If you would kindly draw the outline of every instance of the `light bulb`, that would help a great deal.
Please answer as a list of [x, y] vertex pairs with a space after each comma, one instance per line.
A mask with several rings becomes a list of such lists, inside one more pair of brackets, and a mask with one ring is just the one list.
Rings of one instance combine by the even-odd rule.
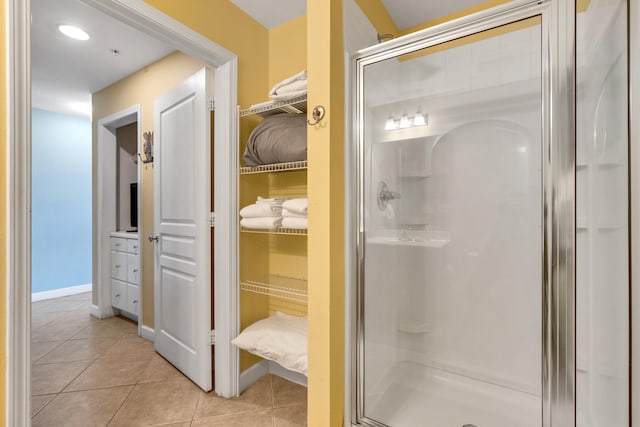
[[399, 127], [402, 129], [411, 127], [411, 124], [406, 114], [403, 114], [400, 120], [400, 122]]
[[414, 117], [413, 120], [413, 126], [423, 126], [427, 125], [427, 121], [425, 115], [418, 111]]
[[391, 116], [390, 115], [385, 124], [385, 130], [389, 131], [391, 130], [395, 130], [397, 127], [396, 123], [393, 117]]

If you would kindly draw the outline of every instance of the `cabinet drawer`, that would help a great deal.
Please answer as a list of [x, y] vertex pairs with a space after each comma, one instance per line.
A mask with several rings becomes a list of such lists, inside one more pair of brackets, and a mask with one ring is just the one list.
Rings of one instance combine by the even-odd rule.
[[139, 240], [137, 239], [127, 239], [127, 252], [134, 254], [138, 254], [139, 252]]
[[120, 309], [127, 310], [127, 284], [116, 280], [111, 280], [111, 288], [112, 302], [112, 306]]
[[127, 279], [127, 254], [119, 252], [111, 251], [111, 278], [126, 281]]
[[127, 287], [127, 306], [126, 311], [132, 314], [139, 315], [139, 286], [132, 285], [128, 284]]
[[127, 282], [132, 284], [139, 285], [140, 283], [140, 264], [138, 255], [131, 254], [127, 254]]
[[112, 237], [110, 238], [111, 246], [111, 250], [114, 251], [127, 251], [127, 239], [118, 237]]

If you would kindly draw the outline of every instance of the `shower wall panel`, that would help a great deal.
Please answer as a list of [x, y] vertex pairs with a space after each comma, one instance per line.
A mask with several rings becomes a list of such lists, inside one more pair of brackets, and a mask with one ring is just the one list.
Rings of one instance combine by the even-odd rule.
[[577, 163], [576, 168], [577, 212], [576, 248], [577, 372], [577, 427], [621, 427], [629, 425], [629, 298], [628, 220], [627, 47], [627, 2], [618, 0], [592, 0], [584, 11], [577, 14]]

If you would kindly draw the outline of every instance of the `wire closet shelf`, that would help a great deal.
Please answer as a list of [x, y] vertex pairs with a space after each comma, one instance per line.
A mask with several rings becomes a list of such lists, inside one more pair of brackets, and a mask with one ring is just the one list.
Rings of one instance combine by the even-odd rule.
[[240, 288], [243, 291], [264, 295], [280, 299], [306, 304], [308, 299], [307, 288], [307, 278], [287, 276], [278, 274], [271, 274], [269, 283], [249, 280], [241, 281]]
[[308, 166], [308, 162], [305, 160], [301, 161], [297, 161], [291, 162], [270, 164], [250, 167], [240, 167], [240, 174], [242, 175], [263, 173], [278, 172], [300, 170], [305, 170]]
[[254, 105], [246, 109], [240, 111], [240, 117], [243, 117], [253, 115], [258, 115], [265, 117], [273, 114], [284, 113], [289, 113], [302, 114], [307, 112], [307, 96], [305, 95], [284, 101], [270, 101]]
[[277, 228], [275, 229], [254, 229], [243, 227], [241, 227], [240, 230], [241, 233], [270, 234], [292, 235], [307, 236], [307, 230], [305, 229]]

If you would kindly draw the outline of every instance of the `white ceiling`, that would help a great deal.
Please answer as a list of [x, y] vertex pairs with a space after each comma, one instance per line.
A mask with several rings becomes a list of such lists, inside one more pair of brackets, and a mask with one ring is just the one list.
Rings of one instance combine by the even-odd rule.
[[[381, 0], [391, 16], [398, 29], [403, 30], [413, 26], [427, 22], [482, 3], [482, 0], [451, 0], [447, 1], [425, 0]], [[306, 0], [272, 0], [268, 1], [262, 0], [230, 0], [266, 28], [272, 28], [306, 13]]]
[[[171, 53], [174, 49], [144, 34], [77, 0], [32, 0], [32, 106], [36, 108], [70, 114], [80, 114], [70, 105], [74, 103], [91, 104], [91, 94], [113, 83]], [[91, 39], [83, 42], [71, 39], [61, 34], [56, 28], [61, 24], [70, 24], [78, 26], [90, 34]], [[114, 55], [110, 50], [116, 49], [121, 53]]]
[[[36, 108], [72, 114], [79, 114], [72, 108], [71, 103], [90, 104], [91, 94], [113, 83], [171, 53], [173, 49], [140, 32], [77, 0], [32, 0], [32, 105]], [[398, 28], [403, 29], [479, 4], [478, 0], [433, 1], [417, 0], [382, 0]], [[272, 28], [306, 13], [306, 0], [230, 0], [266, 28]], [[85, 42], [70, 39], [58, 32], [57, 27], [61, 24], [73, 24], [90, 33], [91, 39]], [[112, 54], [113, 49], [120, 51], [117, 55]]]
[[398, 29], [403, 30], [453, 13], [479, 4], [484, 2], [477, 0], [453, 0], [445, 1], [405, 0], [382, 0], [385, 7], [391, 16]]
[[240, 8], [266, 28], [270, 29], [297, 17], [304, 15], [306, 12], [306, 0], [257, 0], [232, 0], [230, 1]]

